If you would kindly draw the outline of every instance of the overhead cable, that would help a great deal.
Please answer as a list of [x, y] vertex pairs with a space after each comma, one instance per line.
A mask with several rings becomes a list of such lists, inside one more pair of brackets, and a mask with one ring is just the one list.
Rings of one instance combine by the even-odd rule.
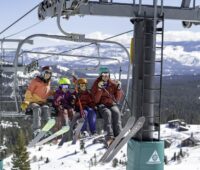
[[21, 33], [34, 27], [42, 22], [43, 21], [40, 21], [32, 25], [17, 32], [8, 36], [4, 37], [5, 38], [9, 38], [16, 35]]
[[22, 19], [29, 14], [38, 7], [40, 3], [26, 13], [18, 19], [11, 24], [2, 31], [1, 30], [0, 35], [6, 31], [18, 22]]

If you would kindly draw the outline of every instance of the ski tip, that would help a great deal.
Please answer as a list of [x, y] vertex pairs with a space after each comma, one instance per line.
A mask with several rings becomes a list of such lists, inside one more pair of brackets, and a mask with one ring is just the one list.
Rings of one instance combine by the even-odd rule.
[[141, 116], [141, 118], [140, 116], [138, 120], [143, 121], [141, 122], [145, 122], [146, 119], [145, 116]]
[[26, 146], [29, 148], [31, 148], [35, 146], [35, 145], [31, 143]]
[[64, 126], [63, 125], [62, 129], [66, 129], [69, 130], [70, 128], [70, 126], [68, 125]]
[[99, 160], [98, 163], [98, 164], [105, 165], [105, 162], [103, 160]]
[[55, 123], [57, 121], [53, 118], [52, 118], [48, 120], [48, 122]]
[[74, 145], [77, 143], [74, 141], [73, 140], [71, 144]]

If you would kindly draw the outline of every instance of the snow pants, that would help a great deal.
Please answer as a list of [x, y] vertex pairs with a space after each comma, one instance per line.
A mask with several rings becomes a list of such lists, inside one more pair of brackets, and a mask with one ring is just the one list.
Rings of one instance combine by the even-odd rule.
[[104, 120], [104, 129], [107, 133], [106, 137], [109, 138], [116, 137], [120, 133], [122, 129], [121, 116], [120, 111], [117, 105], [114, 105], [110, 107], [105, 106], [105, 105], [102, 104], [98, 106], [98, 110], [100, 113]]
[[68, 121], [71, 121], [73, 117], [74, 111], [72, 108], [68, 109], [61, 109], [57, 108], [58, 115], [56, 119], [56, 123], [55, 130], [56, 131], [62, 128], [62, 126], [70, 125], [69, 124], [70, 122]]
[[45, 104], [41, 105], [40, 105], [36, 103], [32, 103], [30, 106], [30, 107], [33, 111], [33, 123], [32, 127], [34, 131], [35, 130], [41, 128], [41, 126], [45, 124], [50, 118], [50, 111], [49, 106]]
[[86, 114], [85, 121], [82, 127], [81, 131], [87, 131], [87, 124], [89, 124], [89, 129], [92, 134], [96, 133], [96, 113], [93, 109], [88, 107], [89, 108], [84, 109], [84, 113]]

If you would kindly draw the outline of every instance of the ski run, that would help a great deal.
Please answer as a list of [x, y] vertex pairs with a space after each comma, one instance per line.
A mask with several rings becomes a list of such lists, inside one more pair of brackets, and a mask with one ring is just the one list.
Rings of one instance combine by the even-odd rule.
[[[31, 170], [66, 170], [72, 168], [75, 170], [109, 170], [113, 169], [117, 170], [125, 170], [126, 166], [122, 163], [127, 161], [127, 154], [126, 156], [127, 145], [125, 144], [122, 148], [117, 154], [114, 159], [117, 158], [119, 162], [117, 166], [113, 168], [113, 159], [111, 162], [103, 164], [98, 162], [103, 155], [106, 151], [103, 144], [99, 143], [93, 144], [93, 138], [86, 138], [84, 147], [86, 148], [82, 150], [80, 148], [80, 140], [77, 140], [76, 144], [72, 145], [72, 141], [64, 143], [62, 147], [58, 147], [58, 144], [48, 143], [41, 146], [29, 147], [28, 150], [30, 154], [31, 166]], [[171, 141], [171, 144], [169, 148], [165, 149], [165, 154], [168, 158], [168, 164], [163, 168], [166, 170], [187, 170], [192, 168], [192, 170], [200, 170], [200, 154], [199, 156], [200, 150], [199, 144], [195, 147], [184, 147], [182, 148], [185, 155], [181, 160], [174, 161], [170, 160], [173, 157], [174, 153], [178, 153], [180, 151], [179, 144], [184, 140], [190, 137], [192, 132], [195, 138], [199, 138], [200, 136], [199, 131], [200, 125], [188, 125], [189, 131], [178, 132], [176, 128], [169, 128], [167, 124], [161, 125], [161, 139], [165, 139]], [[12, 166], [11, 161], [12, 156], [11, 156], [4, 160], [4, 170], [10, 170]], [[48, 157], [49, 162], [45, 163]]]

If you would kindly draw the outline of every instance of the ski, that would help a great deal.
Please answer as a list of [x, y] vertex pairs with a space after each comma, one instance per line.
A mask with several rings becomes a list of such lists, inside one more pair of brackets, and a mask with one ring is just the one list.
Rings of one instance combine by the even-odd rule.
[[133, 116], [131, 116], [128, 120], [125, 126], [120, 133], [115, 139], [112, 143], [108, 148], [106, 152], [104, 154], [100, 159], [99, 162], [104, 162], [107, 157], [108, 157], [111, 152], [117, 145], [121, 140], [129, 129], [134, 125], [135, 121], [135, 117]]
[[44, 137], [47, 132], [54, 126], [56, 122], [55, 119], [49, 119], [48, 121], [44, 126], [37, 136], [29, 143], [28, 147], [32, 147], [35, 146], [38, 141], [43, 137]]
[[136, 133], [143, 127], [145, 120], [145, 116], [144, 118], [143, 116], [139, 118], [130, 130], [130, 132], [126, 135], [114, 149], [110, 154], [104, 161], [104, 163], [106, 162], [110, 162], [120, 150]]
[[85, 120], [86, 119], [82, 118], [78, 120], [78, 124], [76, 128], [75, 129], [75, 133], [73, 137], [72, 144], [76, 144], [76, 142], [77, 140], [83, 125]]
[[68, 126], [63, 126], [61, 129], [50, 136], [44, 139], [37, 143], [35, 144], [38, 146], [42, 145], [47, 142], [50, 141], [55, 138], [69, 131], [70, 127]]
[[67, 134], [64, 134], [61, 139], [58, 145], [60, 148], [67, 140], [67, 136], [68, 138]]

